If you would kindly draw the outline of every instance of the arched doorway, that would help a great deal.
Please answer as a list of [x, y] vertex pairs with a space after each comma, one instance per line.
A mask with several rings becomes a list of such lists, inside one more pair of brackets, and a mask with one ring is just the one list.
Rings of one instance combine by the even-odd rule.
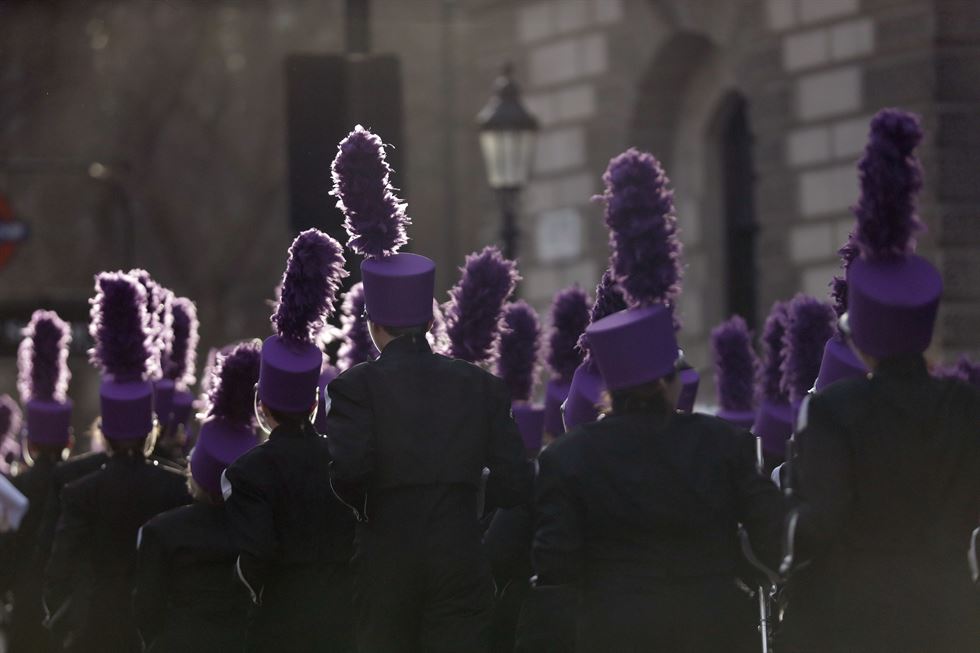
[[752, 329], [756, 326], [757, 304], [756, 299], [757, 277], [755, 247], [757, 225], [755, 220], [753, 142], [748, 116], [749, 107], [744, 96], [733, 90], [721, 102], [709, 136], [717, 151], [719, 186], [717, 190], [721, 195], [720, 218], [724, 228], [722, 245], [723, 263], [724, 302], [726, 315], [738, 314], [744, 318]]

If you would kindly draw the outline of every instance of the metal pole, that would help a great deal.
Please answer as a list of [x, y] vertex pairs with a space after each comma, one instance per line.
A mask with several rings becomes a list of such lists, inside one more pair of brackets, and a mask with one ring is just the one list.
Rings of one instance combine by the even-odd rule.
[[498, 196], [501, 204], [502, 218], [501, 238], [503, 245], [503, 255], [510, 260], [516, 260], [518, 248], [519, 231], [517, 225], [516, 205], [519, 189], [513, 188], [498, 189]]

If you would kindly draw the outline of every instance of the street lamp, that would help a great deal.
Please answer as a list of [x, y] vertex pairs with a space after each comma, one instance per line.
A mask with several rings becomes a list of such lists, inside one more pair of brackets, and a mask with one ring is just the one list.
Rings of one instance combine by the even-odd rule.
[[477, 115], [481, 149], [485, 160], [489, 185], [496, 191], [501, 207], [503, 222], [501, 233], [506, 258], [512, 259], [516, 258], [518, 233], [516, 222], [516, 207], [518, 194], [528, 181], [538, 125], [538, 121], [524, 106], [521, 100], [519, 88], [513, 78], [513, 67], [509, 63], [504, 66], [501, 76], [495, 82], [493, 95]]

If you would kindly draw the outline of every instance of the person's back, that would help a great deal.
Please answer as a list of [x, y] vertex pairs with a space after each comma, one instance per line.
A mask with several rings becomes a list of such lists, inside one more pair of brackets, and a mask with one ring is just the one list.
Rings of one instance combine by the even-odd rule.
[[225, 509], [240, 552], [239, 573], [254, 593], [253, 599], [258, 605], [248, 633], [248, 650], [265, 651], [278, 644], [291, 651], [306, 650], [317, 651], [330, 646], [346, 651], [351, 641], [349, 575], [348, 564], [351, 556], [354, 518], [332, 493], [328, 473], [330, 457], [325, 438], [317, 433], [308, 421], [299, 425], [281, 424], [274, 429], [267, 441], [244, 454], [226, 470]]
[[140, 631], [148, 651], [156, 653], [178, 652], [239, 653], [244, 646], [245, 632], [250, 603], [246, 588], [236, 579], [233, 572], [238, 550], [230, 532], [222, 506], [198, 502], [158, 515], [145, 524], [140, 531], [134, 608]]
[[162, 512], [189, 502], [184, 476], [144, 458], [136, 449], [114, 454], [102, 469], [69, 484], [62, 491], [62, 511], [45, 574], [45, 602], [52, 614], [58, 612], [74, 594], [87, 597], [93, 607], [87, 614], [86, 621], [74, 635], [73, 651], [139, 651], [140, 646], [131, 608], [131, 596], [138, 530], [148, 519]]
[[4, 541], [0, 549], [0, 561], [4, 577], [10, 576], [10, 588], [13, 592], [14, 608], [10, 626], [10, 645], [13, 652], [41, 649], [46, 646], [47, 634], [41, 626], [43, 615], [41, 604], [41, 586], [43, 575], [43, 567], [38, 558], [37, 545], [45, 505], [51, 486], [51, 479], [56, 460], [52, 455], [42, 455], [11, 480], [12, 484], [29, 500], [29, 506], [18, 529], [2, 536]]
[[970, 584], [966, 550], [980, 514], [980, 395], [969, 385], [930, 377], [920, 355], [881, 362], [871, 378], [843, 381], [812, 397], [805, 408], [804, 427], [796, 437], [797, 456], [792, 468], [793, 490], [801, 502], [796, 557], [814, 560], [791, 579], [785, 634], [793, 644], [834, 651], [834, 645], [876, 647], [872, 650], [973, 651], [980, 638], [980, 599]]
[[358, 500], [347, 499], [361, 513], [355, 574], [355, 608], [358, 612], [358, 642], [364, 651], [413, 650], [419, 645], [428, 650], [483, 650], [494, 591], [488, 563], [482, 548], [478, 519], [480, 487], [484, 467], [490, 468], [485, 497], [486, 506], [512, 506], [526, 501], [531, 481], [520, 436], [510, 414], [509, 392], [501, 380], [468, 363], [433, 354], [422, 336], [403, 336], [388, 343], [377, 360], [351, 368], [329, 384], [330, 406], [327, 421], [328, 440], [333, 457], [332, 476], [342, 495], [350, 495], [343, 490], [354, 487]]
[[772, 563], [776, 555], [782, 503], [777, 489], [755, 471], [755, 440], [719, 419], [699, 414], [663, 416], [643, 411], [615, 414], [572, 431], [542, 453], [537, 505], [540, 514], [534, 545], [534, 562], [540, 586], [578, 584], [583, 598], [578, 641], [583, 650], [636, 650], [655, 645], [690, 647], [694, 650], [711, 650], [712, 645], [734, 650], [755, 644], [751, 634], [751, 605], [735, 583], [742, 554], [738, 536], [739, 523], [746, 525], [759, 554]]

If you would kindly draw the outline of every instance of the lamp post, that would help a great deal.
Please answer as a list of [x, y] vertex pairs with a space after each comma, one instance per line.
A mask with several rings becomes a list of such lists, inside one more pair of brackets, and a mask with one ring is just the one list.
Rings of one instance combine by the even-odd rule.
[[508, 62], [494, 84], [494, 93], [477, 116], [481, 150], [486, 164], [488, 183], [496, 192], [501, 207], [503, 222], [501, 233], [505, 256], [509, 259], [516, 258], [519, 232], [516, 213], [518, 195], [528, 181], [538, 125], [538, 121], [524, 106], [521, 100], [519, 88], [513, 78], [513, 67]]

